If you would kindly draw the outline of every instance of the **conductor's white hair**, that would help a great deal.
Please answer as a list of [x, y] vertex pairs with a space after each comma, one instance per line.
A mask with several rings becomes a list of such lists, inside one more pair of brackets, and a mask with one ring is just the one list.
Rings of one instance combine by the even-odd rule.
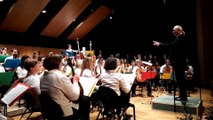
[[183, 31], [182, 27], [179, 25], [175, 25], [174, 28], [175, 29], [182, 31]]
[[176, 25], [175, 24], [174, 29], [179, 31], [183, 34], [185, 35], [185, 32], [184, 32], [182, 27], [180, 25]]

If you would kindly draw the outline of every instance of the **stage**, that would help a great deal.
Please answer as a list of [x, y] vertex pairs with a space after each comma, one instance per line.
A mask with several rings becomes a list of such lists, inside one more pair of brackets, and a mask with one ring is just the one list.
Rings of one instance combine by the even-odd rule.
[[180, 101], [175, 100], [176, 109], [175, 110], [174, 101], [174, 96], [170, 95], [167, 95], [163, 94], [163, 95], [153, 99], [152, 102], [152, 109], [156, 109], [170, 111], [174, 111], [182, 113], [191, 114], [195, 115], [200, 116], [202, 112], [202, 100], [199, 98], [188, 97], [188, 101], [186, 101], [185, 110], [184, 108], [184, 104]]

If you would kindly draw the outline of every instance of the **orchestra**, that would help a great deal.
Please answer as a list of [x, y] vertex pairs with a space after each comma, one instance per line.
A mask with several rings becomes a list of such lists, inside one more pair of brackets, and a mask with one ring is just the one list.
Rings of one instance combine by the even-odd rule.
[[[153, 97], [152, 92], [154, 86], [157, 87], [159, 81], [166, 78], [170, 81], [170, 76], [172, 75], [172, 71], [173, 71], [172, 67], [169, 63], [169, 61], [166, 61], [165, 65], [160, 66], [158, 61], [156, 61], [156, 57], [155, 55], [153, 60], [152, 56], [149, 52], [149, 55], [150, 59], [148, 59], [145, 54], [142, 59], [141, 54], [138, 54], [137, 57], [132, 58], [134, 59], [128, 58], [120, 58], [120, 56], [116, 56], [117, 64], [114, 73], [135, 75], [135, 78], [131, 81], [133, 82], [127, 82], [129, 87], [130, 88], [132, 93], [132, 97], [133, 97], [137, 96], [136, 91], [136, 87], [146, 85], [147, 97]], [[69, 78], [68, 79], [72, 80], [74, 76], [81, 77], [94, 77], [99, 79], [99, 77], [106, 74], [107, 72], [105, 69], [105, 60], [102, 56], [103, 53], [99, 54], [97, 60], [95, 54], [94, 50], [86, 51], [86, 47], [82, 47], [82, 51], [78, 50], [73, 50], [69, 44], [67, 50], [64, 50], [68, 53], [65, 53], [61, 54], [62, 58], [61, 59], [61, 68], [59, 67], [62, 74]], [[188, 70], [184, 71], [186, 72], [186, 79], [191, 80], [192, 80], [193, 76], [193, 70], [192, 66], [188, 65]], [[40, 65], [42, 69], [37, 74], [41, 77], [47, 72], [46, 68], [41, 65], [43, 65], [42, 61]], [[100, 84], [98, 83], [94, 91], [94, 92], [99, 89], [98, 88]], [[131, 59], [131, 63], [128, 62], [127, 59]], [[83, 90], [80, 84], [78, 83], [83, 93]], [[47, 55], [51, 57], [54, 53]], [[72, 52], [75, 54], [69, 54], [68, 52]], [[170, 89], [167, 93], [171, 93]], [[45, 56], [44, 58], [42, 60], [46, 60], [45, 59]], [[92, 49], [91, 47], [90, 45], [90, 49]]]

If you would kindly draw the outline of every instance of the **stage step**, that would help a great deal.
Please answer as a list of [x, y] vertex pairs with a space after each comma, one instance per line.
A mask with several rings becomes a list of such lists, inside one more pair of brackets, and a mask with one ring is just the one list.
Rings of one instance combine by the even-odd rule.
[[[193, 114], [199, 116], [201, 115], [202, 111], [202, 100], [200, 98], [196, 98], [188, 97], [188, 101], [186, 101], [186, 104], [184, 108], [184, 104], [180, 101], [175, 100], [174, 102], [174, 96], [170, 95], [167, 95], [163, 94], [163, 95], [156, 98], [152, 100], [152, 108], [155, 109], [170, 111], [171, 111], [189, 114]], [[175, 108], [176, 105], [176, 110]], [[175, 102], [175, 106], [174, 104]]]

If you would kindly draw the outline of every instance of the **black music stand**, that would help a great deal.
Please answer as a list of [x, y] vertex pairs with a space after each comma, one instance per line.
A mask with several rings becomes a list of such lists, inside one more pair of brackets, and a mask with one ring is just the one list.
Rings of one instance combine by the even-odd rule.
[[[174, 112], [176, 112], [176, 101], [175, 103], [176, 95], [176, 84], [173, 89], [174, 89]], [[175, 71], [172, 71], [170, 80], [171, 80], [175, 81], [176, 79]]]
[[[142, 72], [141, 77], [141, 78], [146, 80], [150, 80], [154, 79], [157, 74], [157, 72], [155, 71], [150, 71], [146, 72]], [[153, 96], [151, 94], [151, 98], [150, 103], [151, 105], [152, 98]]]

